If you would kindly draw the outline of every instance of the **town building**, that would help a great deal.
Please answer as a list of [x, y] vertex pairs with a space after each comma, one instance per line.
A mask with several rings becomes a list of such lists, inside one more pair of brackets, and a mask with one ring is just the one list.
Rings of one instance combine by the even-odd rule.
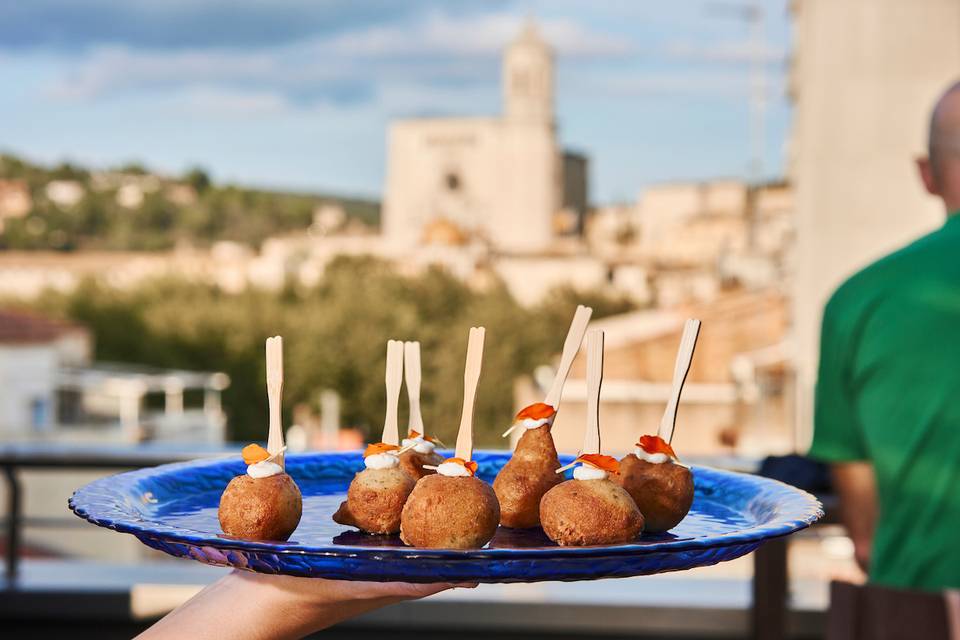
[[[82, 442], [105, 443], [156, 441], [217, 444], [224, 441], [225, 417], [220, 404], [220, 394], [230, 383], [224, 373], [165, 370], [93, 361], [93, 340], [90, 332], [81, 326], [18, 310], [0, 309], [0, 423], [0, 441]], [[203, 391], [203, 407], [184, 406], [184, 393], [193, 390]], [[152, 395], [163, 398], [162, 411], [147, 410], [147, 398]]]
[[548, 251], [558, 231], [579, 232], [587, 204], [587, 160], [583, 154], [565, 154], [558, 145], [554, 108], [554, 60], [552, 51], [532, 22], [528, 22], [517, 39], [507, 47], [503, 62], [502, 79], [504, 111], [501, 117], [464, 117], [405, 119], [392, 123], [388, 137], [388, 164], [383, 206], [382, 231], [387, 241], [409, 249], [423, 243], [432, 224], [439, 221], [458, 227], [464, 235], [481, 239], [498, 251], [530, 253]]
[[0, 389], [0, 431], [6, 440], [48, 433], [53, 429], [57, 414], [56, 391], [56, 377], [63, 368], [83, 365], [90, 361], [92, 340], [89, 332], [82, 327], [21, 312], [0, 311]]
[[0, 179], [0, 232], [3, 232], [3, 224], [6, 219], [22, 218], [30, 212], [33, 206], [33, 201], [26, 181], [17, 179]]
[[[680, 455], [714, 455], [725, 453], [752, 456], [793, 452], [796, 442], [792, 419], [793, 396], [792, 351], [788, 330], [789, 306], [787, 298], [777, 290], [731, 291], [708, 303], [665, 309], [642, 310], [592, 321], [590, 328], [605, 331], [604, 377], [600, 408], [605, 451], [621, 455], [631, 450], [640, 435], [656, 433], [670, 393], [676, 352], [686, 317], [698, 317], [703, 323], [694, 359], [679, 407], [674, 443]], [[586, 417], [586, 358], [582, 350], [573, 365], [563, 393], [562, 407], [552, 431], [557, 449], [568, 454], [579, 451]], [[519, 379], [515, 385], [515, 404], [518, 408], [542, 399], [552, 380], [552, 370], [541, 375]]]

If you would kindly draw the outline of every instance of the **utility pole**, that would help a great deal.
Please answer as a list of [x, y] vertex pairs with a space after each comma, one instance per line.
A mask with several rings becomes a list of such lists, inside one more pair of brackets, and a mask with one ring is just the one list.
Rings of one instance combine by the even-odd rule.
[[748, 99], [749, 105], [750, 156], [748, 170], [748, 179], [752, 186], [757, 187], [764, 179], [764, 162], [766, 138], [767, 85], [766, 70], [766, 32], [765, 9], [760, 1], [737, 3], [710, 3], [707, 8], [710, 14], [720, 17], [733, 17], [746, 23], [750, 33], [750, 48], [748, 56], [750, 66]]

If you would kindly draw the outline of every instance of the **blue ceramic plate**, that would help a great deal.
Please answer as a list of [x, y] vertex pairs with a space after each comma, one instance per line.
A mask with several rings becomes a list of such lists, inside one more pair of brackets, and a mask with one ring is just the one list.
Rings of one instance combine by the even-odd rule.
[[[246, 471], [240, 458], [201, 460], [139, 470], [97, 480], [78, 490], [69, 500], [70, 509], [94, 524], [134, 535], [146, 545], [173, 555], [217, 565], [227, 565], [267, 573], [355, 580], [425, 582], [531, 582], [549, 580], [576, 580], [634, 576], [704, 566], [739, 557], [756, 549], [765, 539], [786, 535], [810, 525], [822, 515], [820, 504], [811, 495], [781, 483], [759, 477], [694, 466], [696, 493], [692, 511], [679, 526], [667, 534], [645, 535], [630, 544], [589, 547], [557, 547], [539, 530], [500, 529], [490, 545], [480, 550], [432, 550], [404, 547], [398, 537], [365, 535], [330, 520], [356, 471], [363, 467], [360, 452], [289, 455], [286, 469], [298, 484], [304, 497], [303, 518], [289, 542], [257, 542], [227, 538], [221, 533], [216, 515], [220, 494], [233, 477]], [[490, 482], [509, 457], [509, 452], [476, 452], [480, 477]]]

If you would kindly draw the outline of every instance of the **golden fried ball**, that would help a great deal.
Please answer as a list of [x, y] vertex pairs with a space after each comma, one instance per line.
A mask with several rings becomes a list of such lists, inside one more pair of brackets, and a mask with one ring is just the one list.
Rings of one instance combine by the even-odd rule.
[[644, 529], [644, 517], [626, 491], [610, 479], [586, 480], [567, 480], [550, 490], [544, 496], [540, 505], [540, 517], [543, 530], [550, 539], [562, 546], [581, 546], [623, 543], [636, 539]]
[[688, 467], [672, 462], [657, 464], [648, 462], [639, 458], [633, 454], [629, 454], [621, 460], [619, 482], [633, 499], [644, 516], [647, 531], [654, 532], [668, 531], [680, 523], [690, 510], [694, 496], [694, 486], [693, 475]]
[[405, 452], [400, 455], [400, 467], [415, 480], [419, 480], [423, 476], [437, 473], [432, 469], [423, 469], [424, 465], [437, 466], [443, 462], [443, 457], [434, 451], [427, 453], [421, 453], [412, 449]]
[[496, 496], [490, 485], [474, 477], [451, 477], [435, 474], [420, 478], [403, 509], [401, 529], [401, 539], [410, 546], [429, 548], [475, 549], [485, 546], [493, 537], [500, 519], [500, 511]]
[[415, 484], [415, 480], [398, 467], [383, 469], [366, 469], [356, 474], [348, 489], [347, 499], [333, 516], [333, 520], [340, 524], [356, 527], [365, 532], [376, 534], [388, 534], [397, 533], [400, 529], [400, 518], [403, 507]]
[[511, 458], [500, 471], [494, 481], [493, 487], [500, 504], [501, 515], [500, 524], [506, 527], [517, 528], [528, 528], [540, 526], [540, 502], [544, 494], [563, 480], [562, 476], [555, 472], [560, 465], [548, 424], [532, 429], [526, 429], [521, 437]]
[[218, 512], [218, 518], [223, 532], [233, 537], [255, 540], [287, 540], [299, 524], [302, 512], [302, 498], [299, 488], [288, 474], [281, 473], [263, 478], [254, 478], [246, 474], [240, 475], [232, 479], [221, 496]]

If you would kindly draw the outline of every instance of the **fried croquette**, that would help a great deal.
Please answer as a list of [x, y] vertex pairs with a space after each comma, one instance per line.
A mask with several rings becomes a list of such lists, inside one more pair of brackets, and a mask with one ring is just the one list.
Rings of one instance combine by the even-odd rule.
[[420, 478], [402, 511], [401, 540], [411, 546], [429, 548], [473, 549], [483, 547], [492, 539], [500, 519], [500, 510], [496, 495], [490, 485], [475, 477], [451, 477], [435, 474]]
[[366, 469], [356, 474], [348, 489], [347, 498], [333, 516], [333, 520], [340, 524], [356, 527], [363, 531], [374, 534], [392, 534], [400, 531], [400, 520], [403, 507], [415, 485], [414, 479], [399, 467], [381, 469]]
[[694, 484], [693, 475], [688, 467], [672, 461], [657, 464], [648, 462], [639, 458], [634, 454], [628, 454], [620, 463], [619, 483], [631, 496], [645, 518], [646, 530], [652, 532], [665, 532], [678, 525], [690, 510], [694, 496]]
[[560, 466], [557, 453], [550, 431], [550, 425], [543, 425], [536, 428], [526, 430], [521, 437], [511, 458], [500, 471], [494, 481], [493, 487], [500, 505], [500, 525], [513, 528], [532, 528], [540, 525], [540, 501], [546, 492], [564, 480], [556, 471]]
[[623, 543], [636, 539], [644, 529], [644, 517], [628, 493], [620, 486], [609, 479], [585, 480], [574, 479], [563, 482], [548, 491], [544, 496], [540, 505], [541, 526], [548, 537], [560, 546], [581, 546]]
[[287, 540], [299, 524], [302, 512], [302, 498], [299, 488], [288, 474], [280, 473], [262, 478], [254, 478], [246, 474], [240, 475], [232, 479], [222, 494], [218, 511], [218, 518], [223, 532], [233, 537], [255, 540]]

